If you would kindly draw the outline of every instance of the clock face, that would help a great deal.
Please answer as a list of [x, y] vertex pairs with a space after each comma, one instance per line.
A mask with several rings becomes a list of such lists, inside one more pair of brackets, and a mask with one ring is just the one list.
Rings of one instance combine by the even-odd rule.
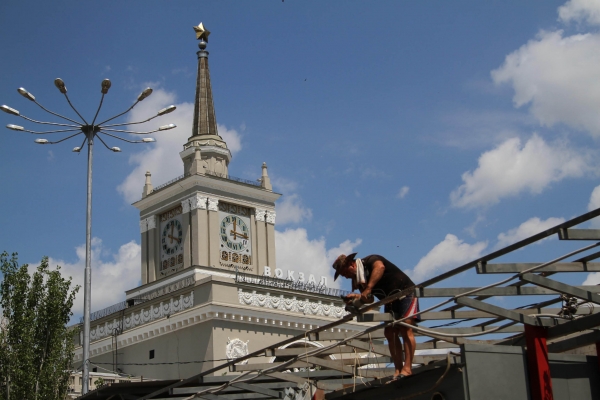
[[176, 254], [181, 248], [182, 243], [183, 231], [180, 221], [176, 219], [172, 219], [165, 224], [162, 230], [161, 241], [162, 251], [164, 255], [168, 256]]
[[160, 266], [159, 271], [161, 275], [167, 275], [175, 272], [183, 267], [183, 235], [182, 212], [182, 207], [179, 206], [160, 215], [160, 228], [159, 232], [160, 250]]
[[220, 226], [220, 234], [222, 245], [235, 252], [241, 252], [247, 249], [250, 244], [250, 231], [245, 221], [237, 215], [227, 215], [222, 220]]

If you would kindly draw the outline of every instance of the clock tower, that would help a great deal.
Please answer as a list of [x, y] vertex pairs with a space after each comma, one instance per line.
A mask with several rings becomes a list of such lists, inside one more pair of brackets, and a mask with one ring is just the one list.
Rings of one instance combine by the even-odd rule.
[[183, 164], [183, 175], [155, 188], [151, 184], [151, 173], [147, 172], [141, 199], [133, 205], [140, 210], [140, 223], [142, 251], [141, 276], [143, 285], [162, 279], [194, 265], [262, 275], [265, 266], [275, 269], [275, 202], [281, 194], [273, 193], [265, 162], [262, 166], [262, 175], [258, 181], [248, 181], [230, 176], [228, 171], [231, 155], [226, 143], [218, 133], [208, 63], [207, 39], [210, 32], [201, 24], [194, 28], [199, 41], [198, 64], [193, 129], [180, 154]]

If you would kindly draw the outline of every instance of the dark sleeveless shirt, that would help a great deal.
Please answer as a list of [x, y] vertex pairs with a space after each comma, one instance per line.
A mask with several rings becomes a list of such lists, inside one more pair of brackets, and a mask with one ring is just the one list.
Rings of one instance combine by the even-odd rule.
[[[395, 265], [380, 255], [370, 255], [361, 259], [363, 263], [366, 281], [368, 284], [373, 268], [373, 264], [377, 261], [381, 261], [385, 268], [383, 275], [381, 278], [373, 288], [372, 294], [380, 300], [390, 295], [415, 285], [411, 279]], [[353, 281], [353, 290], [358, 287], [354, 287], [354, 279]]]

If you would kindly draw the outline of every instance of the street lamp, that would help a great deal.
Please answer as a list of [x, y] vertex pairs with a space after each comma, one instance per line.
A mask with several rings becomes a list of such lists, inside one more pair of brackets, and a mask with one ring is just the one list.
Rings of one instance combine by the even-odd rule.
[[142, 134], [149, 134], [176, 128], [175, 124], [164, 125], [155, 130], [143, 132], [115, 129], [115, 127], [145, 123], [157, 117], [170, 113], [177, 108], [173, 105], [162, 109], [155, 115], [143, 121], [126, 123], [120, 123], [107, 125], [105, 124], [127, 113], [139, 103], [152, 94], [152, 88], [147, 88], [142, 91], [133, 105], [123, 112], [97, 124], [96, 120], [102, 106], [104, 98], [111, 86], [110, 79], [104, 79], [101, 84], [101, 99], [95, 115], [91, 123], [87, 122], [72, 104], [67, 94], [67, 89], [63, 80], [58, 78], [53, 82], [57, 88], [65, 97], [70, 106], [83, 122], [80, 122], [56, 113], [47, 109], [36, 100], [35, 96], [22, 87], [17, 89], [23, 97], [33, 102], [45, 111], [71, 123], [59, 123], [38, 121], [22, 115], [18, 110], [5, 105], [0, 106], [1, 110], [9, 114], [17, 116], [33, 123], [56, 126], [57, 130], [44, 131], [40, 132], [26, 129], [20, 125], [8, 124], [7, 128], [13, 130], [27, 132], [38, 135], [69, 132], [74, 133], [55, 141], [50, 141], [46, 139], [35, 139], [36, 144], [57, 144], [82, 134], [85, 136], [81, 145], [74, 148], [73, 152], [79, 153], [86, 142], [88, 146], [87, 181], [86, 243], [86, 258], [84, 292], [84, 304], [83, 349], [82, 394], [87, 393], [89, 388], [89, 351], [91, 288], [91, 227], [92, 199], [92, 160], [94, 139], [96, 138], [108, 149], [114, 152], [121, 152], [120, 147], [109, 147], [102, 138], [101, 134], [129, 143], [150, 143], [156, 140], [152, 138], [144, 138], [140, 140], [129, 140], [108, 132]]

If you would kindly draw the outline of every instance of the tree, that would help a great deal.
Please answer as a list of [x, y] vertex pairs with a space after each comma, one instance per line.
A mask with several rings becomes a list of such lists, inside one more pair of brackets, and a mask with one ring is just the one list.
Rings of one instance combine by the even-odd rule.
[[50, 271], [47, 257], [43, 258], [41, 264], [33, 274], [29, 275], [27, 263], [19, 267], [16, 253], [9, 258], [9, 254], [5, 252], [0, 255], [0, 271], [3, 277], [0, 287], [1, 324], [0, 329], [0, 400], [33, 399], [64, 399], [68, 388], [68, 380], [74, 352], [73, 330], [66, 327], [72, 314], [71, 310], [78, 287], [71, 288], [71, 278], [65, 280], [60, 273], [60, 267]]

